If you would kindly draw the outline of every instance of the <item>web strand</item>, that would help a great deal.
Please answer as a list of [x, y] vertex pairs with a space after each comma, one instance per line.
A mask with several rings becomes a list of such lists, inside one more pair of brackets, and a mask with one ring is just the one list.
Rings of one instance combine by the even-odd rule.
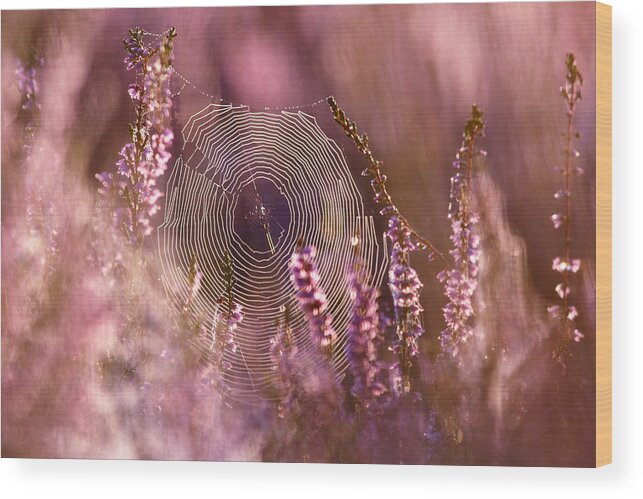
[[[243, 104], [236, 104], [216, 96], [204, 91], [187, 78], [173, 65], [173, 74], [177, 76], [185, 85], [176, 93], [179, 95], [185, 86], [188, 86], [201, 95], [209, 99], [210, 103], [246, 107], [250, 109], [250, 106]], [[327, 96], [314, 102], [302, 105], [296, 105], [281, 107], [272, 106], [272, 107], [255, 108], [254, 110], [273, 111], [297, 111], [314, 108], [322, 104], [326, 104], [330, 96]]]
[[[250, 107], [244, 104], [237, 104], [227, 101], [223, 98], [206, 92], [200, 88], [191, 81], [176, 68], [177, 67], [172, 64], [173, 74], [183, 81], [184, 85], [175, 95], [179, 95], [186, 86], [188, 86], [201, 95], [209, 99], [211, 103], [217, 104], [238, 105], [250, 108]], [[329, 95], [311, 103], [300, 105], [296, 105], [281, 107], [274, 106], [259, 108], [264, 111], [297, 111], [305, 109], [311, 109], [327, 102], [331, 95]], [[161, 38], [169, 33], [170, 30], [160, 33], [156, 33], [143, 29], [142, 30], [144, 35], [157, 38]]]

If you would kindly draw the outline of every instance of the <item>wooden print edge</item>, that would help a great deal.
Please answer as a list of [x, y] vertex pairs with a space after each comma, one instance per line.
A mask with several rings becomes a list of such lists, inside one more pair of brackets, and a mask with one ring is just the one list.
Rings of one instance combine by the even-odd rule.
[[612, 122], [612, 6], [596, 2], [596, 196], [596, 433], [596, 467], [612, 463], [612, 288], [612, 229], [611, 225], [612, 215], [612, 146], [611, 142]]

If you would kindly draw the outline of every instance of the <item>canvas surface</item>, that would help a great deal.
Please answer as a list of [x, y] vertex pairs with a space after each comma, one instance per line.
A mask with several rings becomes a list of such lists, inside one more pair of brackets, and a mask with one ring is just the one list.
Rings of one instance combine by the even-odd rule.
[[2, 456], [365, 463], [548, 466], [594, 466], [596, 457], [596, 8], [593, 2], [45, 11], [2, 12]]

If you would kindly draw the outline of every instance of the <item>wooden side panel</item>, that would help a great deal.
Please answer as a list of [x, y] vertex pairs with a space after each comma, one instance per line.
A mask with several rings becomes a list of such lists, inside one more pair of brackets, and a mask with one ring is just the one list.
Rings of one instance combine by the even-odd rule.
[[612, 232], [611, 228], [612, 192], [612, 144], [611, 140], [612, 120], [612, 35], [611, 6], [600, 3], [596, 3], [596, 146], [597, 176], [596, 203], [597, 211], [596, 241], [597, 259], [596, 316], [597, 354], [596, 361], [596, 465], [601, 466], [612, 462], [612, 346], [611, 342], [612, 328], [611, 312], [612, 308]]

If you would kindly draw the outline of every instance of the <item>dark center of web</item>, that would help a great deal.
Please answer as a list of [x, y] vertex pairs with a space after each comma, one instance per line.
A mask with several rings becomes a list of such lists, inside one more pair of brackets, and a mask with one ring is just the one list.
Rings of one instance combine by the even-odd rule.
[[234, 210], [234, 229], [241, 239], [256, 252], [271, 254], [275, 253], [280, 241], [287, 230], [290, 220], [290, 213], [287, 200], [280, 190], [272, 181], [262, 178], [257, 178], [243, 186], [239, 192], [237, 201]]

